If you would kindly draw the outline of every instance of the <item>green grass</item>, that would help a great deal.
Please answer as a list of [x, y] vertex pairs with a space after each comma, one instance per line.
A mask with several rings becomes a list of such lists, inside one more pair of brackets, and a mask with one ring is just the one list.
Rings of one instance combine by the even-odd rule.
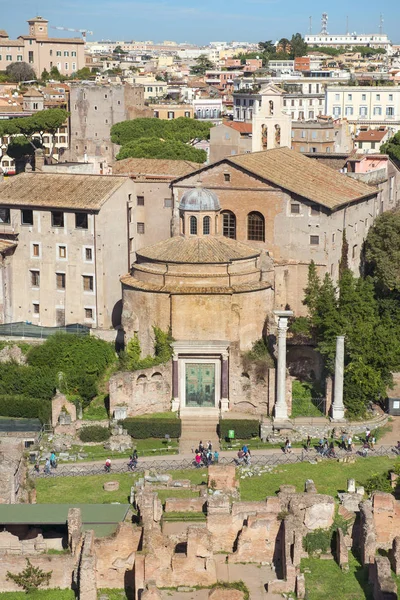
[[24, 592], [4, 592], [0, 593], [0, 600], [24, 600], [28, 599], [37, 600], [75, 600], [75, 595], [73, 591], [68, 589], [62, 589], [64, 590], [58, 589], [47, 589], [39, 590], [33, 593], [28, 594]]
[[364, 484], [371, 475], [387, 472], [396, 462], [394, 458], [380, 457], [373, 457], [364, 459], [360, 458], [354, 464], [340, 463], [335, 461], [318, 463], [313, 465], [308, 463], [299, 463], [287, 465], [281, 465], [275, 468], [273, 472], [256, 477], [241, 479], [240, 483], [241, 499], [245, 501], [256, 500], [264, 500], [266, 496], [274, 495], [279, 490], [279, 486], [286, 484], [295, 485], [298, 492], [304, 491], [304, 484], [306, 479], [312, 479], [315, 483], [318, 492], [336, 497], [338, 491], [343, 491], [347, 489], [347, 479], [355, 478], [357, 483]]
[[[98, 504], [116, 502], [127, 503], [129, 499], [131, 487], [138, 477], [138, 474], [117, 474], [109, 473], [111, 474], [77, 477], [69, 477], [45, 478], [36, 480], [37, 498], [37, 503], [93, 503]], [[120, 490], [109, 492], [103, 491], [103, 483], [110, 480], [119, 481], [120, 485]]]
[[101, 588], [103, 589], [98, 589], [98, 598], [100, 598], [102, 594], [106, 594], [108, 596], [109, 600], [128, 600], [129, 597], [123, 589], [117, 589]]
[[176, 412], [169, 411], [169, 412], [154, 413], [142, 415], [135, 417], [135, 419], [167, 419], [178, 418], [178, 416]]
[[306, 416], [309, 417], [323, 417], [325, 416], [321, 410], [314, 404], [311, 399], [307, 398], [296, 398], [292, 403], [292, 412], [290, 416], [293, 418]]
[[199, 497], [199, 493], [188, 489], [167, 489], [163, 490], [157, 490], [158, 495], [163, 505], [164, 505], [167, 498], [192, 498]]
[[206, 468], [200, 468], [198, 469], [191, 469], [171, 471], [171, 474], [174, 480], [178, 480], [183, 479], [189, 480], [194, 485], [199, 485], [207, 482], [208, 472]]
[[349, 552], [349, 571], [346, 573], [342, 571], [335, 561], [316, 558], [301, 559], [301, 570], [310, 570], [310, 573], [305, 573], [306, 588], [308, 600], [327, 600], [332, 597], [333, 590], [337, 590], [338, 596], [342, 600], [372, 600], [372, 591], [371, 587], [368, 583], [368, 567], [363, 567], [353, 555]]
[[[151, 438], [132, 440], [132, 449], [123, 452], [111, 451], [104, 448], [102, 443], [93, 446], [75, 445], [71, 447], [70, 454], [84, 453], [88, 455], [86, 458], [76, 461], [91, 461], [104, 460], [107, 458], [129, 458], [134, 448], [136, 448], [139, 456], [149, 456], [161, 454], [178, 454], [179, 444], [177, 439], [172, 439], [167, 442], [163, 439]], [[71, 462], [67, 460], [62, 462]]]
[[88, 407], [83, 410], [83, 420], [93, 421], [102, 420], [108, 420], [108, 414], [105, 405], [105, 399], [108, 394], [100, 394], [92, 400]]
[[170, 512], [168, 513], [164, 513], [163, 520], [168, 522], [185, 521], [206, 521], [206, 514], [201, 512]]

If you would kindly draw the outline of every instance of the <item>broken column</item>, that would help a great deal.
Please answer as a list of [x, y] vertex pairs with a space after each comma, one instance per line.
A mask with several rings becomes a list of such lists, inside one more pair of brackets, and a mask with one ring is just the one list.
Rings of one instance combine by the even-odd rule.
[[344, 365], [344, 336], [337, 336], [336, 341], [335, 375], [334, 378], [334, 398], [332, 406], [332, 419], [336, 421], [344, 420], [344, 412], [345, 410], [343, 402]]
[[293, 311], [274, 311], [274, 313], [278, 318], [278, 348], [277, 371], [277, 393], [275, 407], [275, 421], [284, 421], [288, 420], [288, 409], [286, 401], [286, 340], [288, 325], [288, 318], [293, 315]]

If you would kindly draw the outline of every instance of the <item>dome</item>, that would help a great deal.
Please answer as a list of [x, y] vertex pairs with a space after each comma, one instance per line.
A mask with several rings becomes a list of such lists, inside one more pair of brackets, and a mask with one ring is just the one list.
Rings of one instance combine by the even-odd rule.
[[198, 187], [186, 191], [183, 195], [178, 208], [183, 211], [220, 211], [220, 204], [217, 195], [210, 190], [197, 186]]

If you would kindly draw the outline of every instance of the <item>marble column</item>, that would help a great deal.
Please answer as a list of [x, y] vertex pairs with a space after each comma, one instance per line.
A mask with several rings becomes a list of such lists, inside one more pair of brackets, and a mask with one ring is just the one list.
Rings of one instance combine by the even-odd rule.
[[278, 318], [278, 349], [277, 372], [277, 390], [275, 406], [275, 421], [283, 421], [288, 420], [288, 409], [286, 399], [286, 340], [288, 325], [288, 318], [293, 315], [293, 311], [274, 311], [274, 313]]
[[335, 373], [334, 380], [334, 395], [332, 407], [332, 420], [343, 420], [345, 409], [343, 401], [344, 366], [344, 336], [337, 336], [336, 341]]
[[172, 363], [172, 411], [178, 411], [180, 407], [179, 392], [178, 364], [178, 356], [174, 355]]
[[228, 352], [222, 353], [221, 358], [221, 412], [225, 412], [229, 410], [229, 373], [228, 356]]

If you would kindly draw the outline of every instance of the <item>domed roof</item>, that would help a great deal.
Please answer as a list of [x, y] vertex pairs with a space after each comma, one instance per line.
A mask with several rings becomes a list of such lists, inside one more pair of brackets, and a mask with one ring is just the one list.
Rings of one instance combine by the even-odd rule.
[[217, 195], [213, 192], [198, 185], [193, 189], [187, 190], [182, 197], [178, 208], [183, 211], [216, 211], [220, 210], [220, 204]]

